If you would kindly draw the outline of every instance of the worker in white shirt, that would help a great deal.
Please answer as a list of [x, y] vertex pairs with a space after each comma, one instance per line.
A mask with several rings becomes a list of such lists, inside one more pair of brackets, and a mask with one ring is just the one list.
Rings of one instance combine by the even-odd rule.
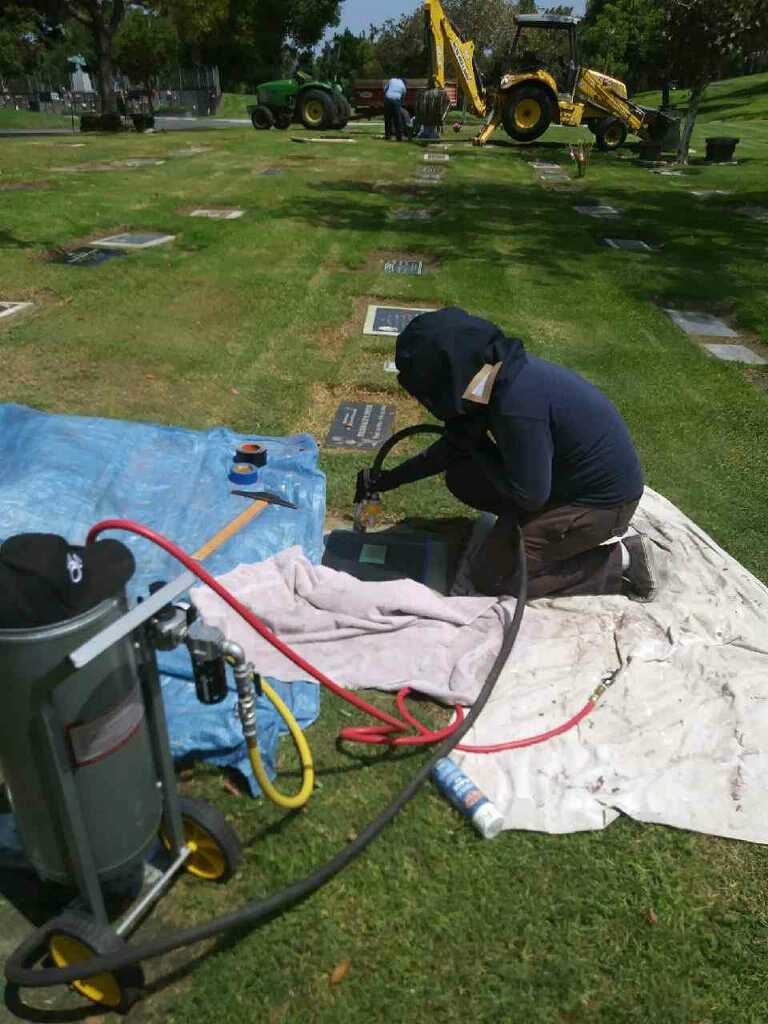
[[384, 110], [385, 124], [385, 138], [389, 140], [394, 135], [398, 141], [404, 141], [403, 128], [403, 115], [402, 104], [407, 91], [406, 83], [400, 77], [392, 77], [387, 82], [385, 86]]

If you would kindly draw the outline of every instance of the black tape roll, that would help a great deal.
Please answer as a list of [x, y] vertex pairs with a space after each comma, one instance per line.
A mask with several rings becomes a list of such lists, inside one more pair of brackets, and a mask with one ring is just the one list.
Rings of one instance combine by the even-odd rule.
[[237, 449], [234, 461], [238, 463], [249, 463], [255, 466], [261, 467], [267, 464], [267, 450], [265, 446], [255, 442], [251, 442], [242, 445]]

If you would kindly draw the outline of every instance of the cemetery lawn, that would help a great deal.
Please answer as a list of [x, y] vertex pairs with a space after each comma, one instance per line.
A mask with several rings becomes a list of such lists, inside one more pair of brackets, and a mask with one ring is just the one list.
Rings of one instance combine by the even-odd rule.
[[[681, 177], [664, 177], [636, 164], [633, 149], [594, 155], [586, 178], [563, 191], [539, 183], [528, 159], [568, 162], [566, 140], [581, 134], [555, 128], [530, 149], [514, 148], [501, 133], [485, 151], [456, 145], [440, 186], [413, 190], [406, 180], [423, 165], [418, 147], [392, 144], [349, 130], [357, 145], [298, 145], [301, 129], [79, 138], [84, 148], [67, 148], [67, 140], [3, 141], [0, 187], [17, 182], [41, 187], [0, 192], [0, 299], [34, 301], [35, 312], [0, 327], [3, 368], [0, 399], [49, 410], [272, 434], [309, 430], [321, 441], [340, 399], [359, 397], [396, 404], [398, 428], [423, 417], [382, 367], [393, 355], [393, 341], [361, 334], [367, 302], [463, 307], [522, 337], [531, 351], [585, 374], [618, 404], [636, 440], [650, 485], [671, 499], [759, 577], [768, 581], [766, 518], [768, 466], [768, 370], [718, 362], [671, 323], [662, 305], [726, 316], [756, 352], [768, 353], [767, 225], [739, 214], [740, 207], [767, 206], [768, 129], [764, 120], [740, 119], [739, 166], [710, 167], [699, 162], [711, 125], [703, 123], [693, 142], [699, 154]], [[145, 965], [152, 994], [132, 1012], [131, 1021], [172, 1024], [190, 1021], [339, 1022], [529, 1022], [533, 1024], [756, 1024], [765, 1017], [768, 862], [764, 848], [620, 820], [603, 832], [554, 837], [516, 832], [485, 842], [428, 785], [366, 854], [326, 889], [254, 932], [208, 945], [188, 972], [189, 952]], [[322, 718], [309, 732], [321, 783], [307, 811], [290, 816], [225, 790], [219, 770], [199, 767], [183, 783], [184, 792], [211, 797], [232, 819], [246, 843], [245, 868], [222, 889], [185, 879], [163, 901], [142, 935], [194, 923], [265, 894], [307, 873], [363, 827], [421, 762], [424, 754], [343, 756], [333, 741], [349, 712], [324, 696]], [[44, 254], [126, 228], [175, 234], [176, 242], [87, 270], [46, 262]], [[466, 515], [434, 480], [386, 497], [390, 517]], [[330, 512], [349, 513], [356, 470], [370, 460], [348, 453], [322, 453]], [[423, 278], [383, 274], [382, 259], [407, 254], [431, 263]], [[241, 206], [247, 215], [230, 223], [188, 218], [194, 205]], [[612, 251], [600, 242], [605, 237], [642, 239], [661, 247], [653, 256]], [[602, 200], [623, 212], [615, 223], [581, 216], [572, 207]], [[386, 213], [396, 207], [433, 209], [429, 222], [389, 221]], [[114, 162], [153, 157], [164, 164], [129, 168]], [[691, 189], [722, 189], [730, 194], [697, 199]], [[331, 985], [331, 972], [348, 959], [347, 976]], [[295, 763], [288, 743], [281, 754], [288, 772]]]

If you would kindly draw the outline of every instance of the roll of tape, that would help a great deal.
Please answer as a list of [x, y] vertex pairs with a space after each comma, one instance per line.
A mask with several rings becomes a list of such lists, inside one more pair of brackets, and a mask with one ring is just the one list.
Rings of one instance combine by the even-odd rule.
[[258, 467], [266, 465], [267, 461], [267, 451], [266, 447], [256, 442], [249, 442], [238, 447], [236, 451], [235, 460], [238, 463], [249, 463]]
[[235, 462], [232, 466], [229, 473], [229, 477], [230, 482], [240, 485], [249, 485], [255, 483], [258, 478], [258, 468], [249, 463]]

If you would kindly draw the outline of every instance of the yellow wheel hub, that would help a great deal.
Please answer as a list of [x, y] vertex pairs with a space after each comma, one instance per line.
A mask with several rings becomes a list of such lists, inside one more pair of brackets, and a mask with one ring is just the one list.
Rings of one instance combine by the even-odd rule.
[[[102, 973], [87, 979], [74, 981], [72, 986], [90, 1001], [111, 1007], [117, 1007], [121, 1004], [122, 990], [114, 974]], [[95, 952], [76, 939], [67, 935], [62, 934], [52, 936], [49, 943], [50, 954], [57, 967], [66, 967], [85, 962], [95, 956]]]
[[316, 127], [322, 123], [324, 115], [324, 108], [322, 103], [318, 100], [312, 100], [305, 105], [304, 110], [306, 120]]
[[534, 99], [529, 98], [523, 100], [516, 105], [514, 113], [515, 126], [521, 130], [529, 130], [535, 127], [541, 119], [542, 113], [541, 103]]
[[[196, 877], [210, 881], [215, 881], [223, 877], [227, 870], [227, 863], [225, 855], [215, 838], [201, 826], [187, 817], [182, 818], [185, 842], [191, 853], [184, 864], [185, 871]], [[167, 835], [163, 832], [161, 839], [166, 848], [170, 849], [172, 845]]]

